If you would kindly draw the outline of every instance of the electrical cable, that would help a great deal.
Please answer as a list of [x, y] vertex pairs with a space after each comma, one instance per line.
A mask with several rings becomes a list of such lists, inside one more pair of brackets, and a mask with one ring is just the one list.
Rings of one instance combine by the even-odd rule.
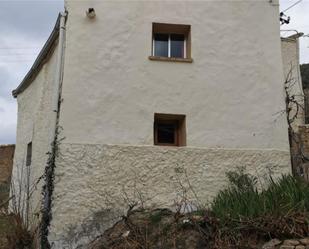
[[304, 0], [300, 0], [295, 3], [291, 5], [291, 6], [281, 12], [286, 12], [288, 10], [292, 8]]

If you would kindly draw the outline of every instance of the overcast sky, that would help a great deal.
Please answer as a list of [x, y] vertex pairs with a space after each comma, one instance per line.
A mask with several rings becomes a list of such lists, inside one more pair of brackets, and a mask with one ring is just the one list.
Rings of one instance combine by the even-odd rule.
[[[63, 11], [63, 0], [58, 0], [16, 1], [12, 0], [6, 1], [0, 0], [0, 144], [4, 144], [15, 143], [15, 138], [17, 111], [16, 100], [12, 98], [11, 91], [16, 88], [32, 65], [38, 53], [44, 44], [50, 33], [55, 23], [59, 11]], [[309, 35], [309, 0], [301, 0], [303, 1], [285, 13], [291, 17], [291, 24], [282, 26], [283, 30], [294, 29]], [[309, 63], [309, 38], [301, 38], [301, 63]], [[281, 0], [281, 11], [287, 8], [298, 0]], [[283, 32], [282, 35], [288, 35], [288, 32]]]

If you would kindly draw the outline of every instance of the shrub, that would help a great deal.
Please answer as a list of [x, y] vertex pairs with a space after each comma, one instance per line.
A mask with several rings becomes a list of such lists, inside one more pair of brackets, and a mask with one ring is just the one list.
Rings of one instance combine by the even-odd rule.
[[212, 202], [211, 208], [216, 217], [223, 221], [227, 220], [253, 218], [266, 215], [279, 216], [283, 216], [289, 213], [296, 212], [303, 212], [307, 213], [309, 210], [309, 185], [300, 178], [296, 178], [290, 175], [284, 175], [279, 179], [275, 181], [270, 175], [268, 178], [268, 182], [267, 186], [263, 186], [263, 190], [258, 191], [257, 184], [257, 178], [249, 174], [246, 174], [244, 168], [241, 168], [234, 172], [228, 172], [227, 177], [229, 181], [229, 185], [226, 189], [219, 192]]
[[22, 218], [18, 215], [10, 215], [12, 221], [11, 226], [12, 227], [10, 233], [7, 234], [8, 248], [9, 249], [31, 249], [32, 247], [33, 236], [32, 235], [27, 228], [24, 223]]

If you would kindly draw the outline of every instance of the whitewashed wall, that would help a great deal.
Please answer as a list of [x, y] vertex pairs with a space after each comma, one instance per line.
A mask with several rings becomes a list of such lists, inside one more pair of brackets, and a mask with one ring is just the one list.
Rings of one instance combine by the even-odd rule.
[[[42, 179], [37, 185], [36, 183], [43, 174], [47, 163], [47, 153], [49, 150], [50, 146], [49, 142], [50, 132], [49, 128], [52, 121], [51, 116], [52, 111], [51, 104], [52, 88], [54, 84], [55, 70], [57, 62], [56, 56], [58, 48], [56, 47], [48, 61], [43, 66], [38, 74], [29, 87], [17, 96], [18, 108], [18, 116], [17, 129], [16, 146], [14, 158], [13, 175], [12, 177], [17, 196], [17, 201], [21, 198], [25, 198], [25, 193], [27, 182], [27, 169], [30, 169], [30, 188], [33, 192], [30, 202], [30, 219], [37, 218], [41, 207]], [[26, 167], [27, 144], [32, 141], [32, 162], [30, 167]], [[25, 210], [26, 206], [26, 202], [21, 202], [21, 208]], [[20, 188], [23, 190], [21, 196], [18, 193]]]
[[53, 221], [50, 229], [51, 233], [49, 238], [56, 248], [72, 248], [83, 247], [86, 242], [93, 239], [122, 217], [129, 208], [129, 204], [136, 203], [141, 206], [157, 208], [162, 207], [177, 209], [175, 203], [180, 202], [186, 190], [185, 197], [196, 206], [200, 205], [207, 206], [218, 191], [226, 186], [225, 172], [245, 166], [248, 172], [258, 176], [260, 181], [264, 184], [270, 173], [276, 178], [282, 174], [290, 173], [288, 163], [290, 156], [288, 152], [273, 150], [253, 150], [190, 148], [155, 147], [151, 146], [133, 146], [69, 144], [62, 144], [61, 153], [57, 163], [56, 186], [54, 194]]
[[[126, 195], [132, 200], [142, 198], [147, 206], [171, 207], [180, 194], [179, 181], [186, 183], [191, 182], [200, 202], [207, 203], [226, 183], [225, 172], [244, 165], [250, 173], [257, 174], [261, 179], [271, 170], [275, 176], [290, 172], [290, 156], [285, 116], [276, 114], [284, 110], [283, 71], [279, 30], [277, 1], [157, 1], [71, 1], [65, 1], [68, 12], [65, 58], [60, 124], [63, 129], [59, 137], [66, 137], [61, 143], [56, 165], [55, 191], [53, 196], [52, 221], [49, 238], [56, 248], [83, 247], [87, 241], [112, 224], [127, 207]], [[34, 81], [18, 98], [19, 105], [16, 152], [14, 162], [14, 180], [20, 174], [25, 162], [27, 143], [33, 141], [33, 157], [31, 182], [35, 182], [43, 173], [47, 158], [51, 103], [51, 91], [54, 80], [56, 59], [53, 55], [44, 66]], [[151, 52], [152, 22], [190, 24], [191, 28], [193, 63], [184, 63], [151, 61], [147, 59]], [[153, 113], [186, 114], [187, 148], [174, 148], [153, 146]], [[34, 213], [39, 210], [41, 187], [40, 183], [31, 201], [31, 208]], [[90, 21], [84, 13], [90, 6], [96, 9], [96, 18]], [[196, 199], [189, 193], [191, 200]]]
[[[64, 100], [61, 110], [61, 124], [64, 129], [63, 134], [66, 138], [66, 143], [84, 143], [146, 145], [153, 145], [153, 117], [155, 112], [164, 113], [185, 114], [187, 118], [187, 146], [223, 148], [251, 148], [288, 150], [287, 128], [284, 117], [275, 115], [284, 108], [282, 65], [278, 17], [278, 8], [267, 1], [247, 1], [66, 1], [69, 14], [67, 25], [67, 42], [63, 94]], [[152, 22], [191, 24], [193, 64], [151, 61], [147, 58], [151, 54]], [[94, 7], [97, 15], [92, 21], [86, 17], [85, 12], [90, 7]]]
[[[278, 115], [284, 108], [283, 74], [278, 17], [279, 12], [277, 2], [261, 1], [73, 1], [66, 1], [66, 7], [69, 13], [67, 24], [66, 49], [60, 123], [63, 129], [61, 136], [65, 137], [60, 146], [61, 152], [56, 164], [55, 192], [53, 198], [53, 217], [49, 238], [56, 248], [84, 248], [85, 243], [112, 224], [128, 208], [124, 196], [128, 195], [131, 200], [138, 199], [141, 193], [148, 207], [153, 205], [171, 207], [180, 192], [177, 179], [186, 182], [185, 171], [201, 202], [205, 204], [226, 184], [225, 172], [246, 165], [248, 172], [259, 175], [262, 179], [271, 169], [275, 177], [290, 172], [290, 156], [285, 115]], [[193, 63], [179, 63], [151, 61], [147, 58], [151, 54], [152, 22], [187, 24], [191, 25]], [[153, 113], [186, 114], [187, 148], [165, 148], [153, 146]], [[91, 7], [95, 9], [97, 16], [92, 21], [86, 17], [85, 11]]]

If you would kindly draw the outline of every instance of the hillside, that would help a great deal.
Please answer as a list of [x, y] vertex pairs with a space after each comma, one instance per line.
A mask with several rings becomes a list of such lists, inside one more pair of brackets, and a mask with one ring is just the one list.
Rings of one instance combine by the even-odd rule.
[[[276, 222], [270, 219], [264, 219], [251, 224], [246, 222], [240, 223], [232, 229], [226, 230], [220, 227], [219, 220], [215, 218], [209, 213], [193, 213], [181, 214], [165, 209], [158, 209], [154, 210], [139, 210], [133, 211], [117, 223], [89, 245], [86, 249], [187, 249], [221, 249], [225, 248], [234, 249], [305, 249], [309, 248], [309, 238], [293, 239], [292, 233], [296, 237], [293, 229], [300, 231], [300, 237], [309, 235], [305, 231], [300, 228], [306, 229], [305, 221], [305, 217], [300, 215], [291, 216]], [[280, 225], [282, 230], [286, 230], [285, 238], [289, 238], [289, 234], [292, 239], [272, 239], [280, 236]], [[293, 225], [288, 223], [294, 221]]]

